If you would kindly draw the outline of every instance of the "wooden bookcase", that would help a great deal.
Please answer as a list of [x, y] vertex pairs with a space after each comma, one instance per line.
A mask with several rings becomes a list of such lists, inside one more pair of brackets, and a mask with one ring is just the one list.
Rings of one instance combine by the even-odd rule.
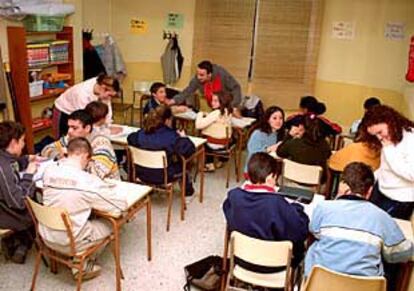
[[[34, 135], [51, 127], [49, 126], [33, 129], [33, 114], [32, 110], [39, 101], [45, 102], [50, 101], [50, 103], [66, 89], [51, 89], [39, 96], [34, 97], [30, 97], [29, 92], [29, 71], [32, 69], [42, 70], [47, 68], [52, 69], [59, 73], [70, 74], [71, 78], [65, 82], [70, 86], [74, 85], [73, 39], [73, 31], [72, 27], [64, 27], [62, 31], [58, 32], [26, 32], [24, 27], [17, 27], [11, 26], [7, 28], [9, 56], [9, 60], [12, 79], [15, 90], [17, 109], [20, 120], [26, 130], [26, 145], [29, 153], [34, 153]], [[36, 67], [29, 67], [27, 59], [27, 44], [31, 42], [40, 40], [65, 40], [69, 42], [69, 52], [68, 61], [60, 63], [40, 66]]]

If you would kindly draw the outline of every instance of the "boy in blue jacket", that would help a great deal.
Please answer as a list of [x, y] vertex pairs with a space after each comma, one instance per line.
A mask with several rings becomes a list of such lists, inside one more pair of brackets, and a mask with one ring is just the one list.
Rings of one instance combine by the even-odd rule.
[[276, 160], [266, 153], [259, 152], [252, 155], [248, 163], [248, 173], [250, 180], [240, 187], [229, 191], [228, 196], [223, 205], [223, 210], [226, 218], [229, 231], [235, 230], [253, 238], [272, 241], [280, 241], [287, 240], [293, 242], [293, 253], [292, 266], [295, 267], [300, 263], [304, 256], [304, 243], [308, 234], [308, 226], [309, 220], [303, 209], [303, 206], [297, 203], [289, 203], [282, 195], [278, 194], [275, 188], [276, 184], [276, 180], [280, 173], [276, 163]]

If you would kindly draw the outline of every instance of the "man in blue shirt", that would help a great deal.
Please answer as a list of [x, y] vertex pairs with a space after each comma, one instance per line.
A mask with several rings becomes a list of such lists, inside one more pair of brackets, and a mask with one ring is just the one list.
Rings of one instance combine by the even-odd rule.
[[354, 162], [345, 167], [336, 200], [320, 202], [314, 210], [310, 225], [310, 231], [316, 239], [309, 249], [305, 259], [305, 276], [308, 276], [314, 265], [321, 265], [338, 272], [362, 276], [384, 276], [384, 271], [382, 256], [388, 263], [404, 262], [414, 255], [413, 243], [405, 239], [404, 235], [393, 218], [380, 208], [368, 201], [371, 194], [372, 186], [374, 182], [374, 176], [370, 167], [362, 163]]

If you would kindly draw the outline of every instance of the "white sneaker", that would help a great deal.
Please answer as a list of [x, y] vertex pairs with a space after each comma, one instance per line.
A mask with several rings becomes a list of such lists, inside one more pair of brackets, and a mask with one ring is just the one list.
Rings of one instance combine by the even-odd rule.
[[[84, 266], [84, 268], [82, 276], [82, 280], [87, 280], [92, 279], [100, 275], [101, 271], [101, 267], [98, 265], [93, 261], [87, 261], [86, 266]], [[74, 280], [78, 280], [79, 274], [79, 270], [75, 268], [72, 268], [72, 273]]]
[[185, 199], [187, 205], [191, 203], [194, 199], [196, 195], [194, 194], [190, 196], [186, 196]]

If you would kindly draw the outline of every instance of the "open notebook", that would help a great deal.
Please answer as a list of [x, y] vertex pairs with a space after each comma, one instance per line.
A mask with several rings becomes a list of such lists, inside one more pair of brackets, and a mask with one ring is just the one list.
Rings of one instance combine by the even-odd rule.
[[312, 202], [314, 196], [314, 192], [310, 190], [301, 188], [285, 186], [281, 186], [277, 192], [295, 201], [300, 202], [306, 204], [308, 204]]

